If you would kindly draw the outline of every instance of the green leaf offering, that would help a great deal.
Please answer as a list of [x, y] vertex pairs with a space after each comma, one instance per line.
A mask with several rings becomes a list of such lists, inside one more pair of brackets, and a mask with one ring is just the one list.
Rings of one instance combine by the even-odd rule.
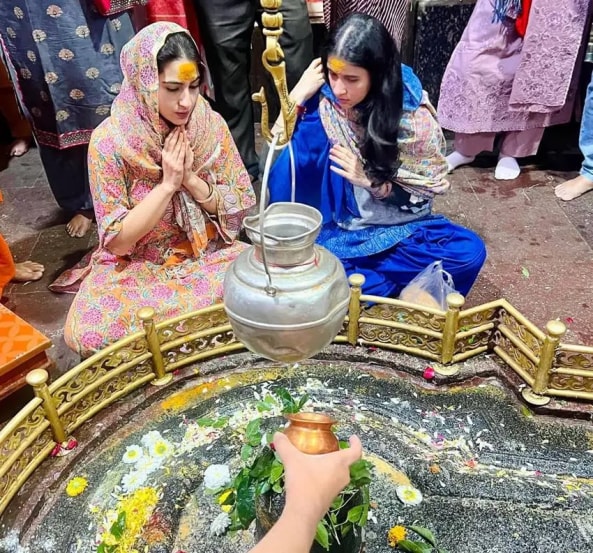
[[316, 532], [315, 539], [325, 550], [329, 550], [329, 536], [328, 531], [324, 523], [324, 521], [320, 521], [317, 526]]
[[421, 536], [425, 540], [429, 543], [434, 547], [436, 547], [436, 539], [433, 533], [429, 529], [422, 527], [413, 525], [406, 527], [410, 530]]

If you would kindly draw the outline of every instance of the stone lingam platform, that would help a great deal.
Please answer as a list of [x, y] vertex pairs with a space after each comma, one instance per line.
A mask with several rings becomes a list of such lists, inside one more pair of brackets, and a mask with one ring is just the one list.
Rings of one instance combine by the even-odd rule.
[[[375, 464], [375, 476], [371, 486], [371, 511], [365, 533], [366, 553], [390, 551], [386, 534], [393, 525], [415, 523], [433, 530], [441, 546], [451, 553], [550, 552], [583, 553], [593, 551], [593, 433], [584, 408], [578, 420], [533, 413], [516, 398], [517, 389], [501, 378], [505, 371], [489, 359], [465, 363], [455, 382], [427, 382], [421, 376], [427, 364], [417, 359], [380, 352], [350, 355], [354, 348], [331, 347], [324, 356], [287, 368], [243, 353], [200, 364], [200, 375], [191, 367], [177, 373], [173, 382], [164, 388], [148, 387], [127, 397], [94, 418], [77, 431], [79, 447], [66, 457], [48, 459], [30, 478], [2, 516], [0, 528], [0, 553], [93, 552], [103, 544], [102, 552], [240, 553], [254, 545], [253, 529], [218, 535], [213, 532], [222, 509], [204, 486], [204, 469], [213, 464], [228, 464], [232, 476], [239, 469], [243, 434], [249, 421], [263, 417], [262, 427], [271, 430], [283, 424], [281, 404], [274, 391], [285, 387], [295, 398], [307, 393], [310, 398], [304, 409], [327, 412], [339, 421], [335, 431], [342, 440], [355, 432], [361, 437], [368, 459]], [[407, 505], [397, 497], [401, 485], [411, 485], [422, 493]], [[115, 534], [119, 549], [107, 548]], [[547, 409], [561, 411], [565, 406], [556, 403]]]

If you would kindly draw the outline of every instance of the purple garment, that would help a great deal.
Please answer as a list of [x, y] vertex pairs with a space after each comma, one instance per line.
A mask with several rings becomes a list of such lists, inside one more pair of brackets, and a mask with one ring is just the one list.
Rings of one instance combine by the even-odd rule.
[[[530, 11], [528, 31], [524, 40], [521, 59], [513, 85], [510, 101], [511, 109], [524, 110], [541, 113], [552, 113], [562, 108], [568, 96], [574, 70], [580, 53], [587, 28], [587, 17], [593, 3], [589, 0], [574, 0], [558, 2], [554, 0], [540, 0], [534, 2]], [[551, 75], [550, 79], [542, 80], [541, 75]], [[574, 37], [583, 37], [580, 41]]]
[[[509, 19], [502, 23], [492, 23], [493, 6], [491, 0], [477, 0], [473, 13], [460, 41], [453, 54], [443, 77], [438, 108], [439, 123], [445, 128], [461, 133], [502, 132], [527, 130], [566, 122], [570, 119], [575, 97], [579, 71], [576, 62], [581, 46], [585, 20], [592, 0], [533, 0], [532, 10], [546, 9], [547, 17], [536, 17], [534, 21], [530, 21], [525, 42], [516, 32], [513, 20]], [[568, 39], [558, 22], [572, 21], [571, 32], [579, 25], [566, 14], [581, 18], [583, 31], [576, 39], [574, 34]], [[542, 114], [530, 107], [543, 101], [557, 103], [554, 108]], [[510, 102], [513, 92], [520, 98], [520, 105], [511, 107]], [[545, 51], [545, 55], [532, 56], [534, 44]], [[564, 37], [563, 47], [559, 49], [553, 34]], [[531, 44], [530, 35], [541, 37]], [[546, 87], [550, 87], [550, 94], [541, 94]], [[565, 59], [570, 51], [571, 57]]]

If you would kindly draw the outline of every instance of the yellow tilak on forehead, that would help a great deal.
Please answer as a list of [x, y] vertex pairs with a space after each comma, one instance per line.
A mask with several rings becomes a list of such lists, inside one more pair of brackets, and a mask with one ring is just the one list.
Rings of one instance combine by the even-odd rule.
[[344, 69], [346, 65], [345, 61], [339, 58], [332, 56], [328, 58], [328, 60], [327, 65], [330, 70], [335, 73], [341, 73]]
[[178, 79], [182, 82], [191, 82], [195, 81], [198, 77], [198, 73], [196, 64], [190, 61], [179, 63], [178, 72]]

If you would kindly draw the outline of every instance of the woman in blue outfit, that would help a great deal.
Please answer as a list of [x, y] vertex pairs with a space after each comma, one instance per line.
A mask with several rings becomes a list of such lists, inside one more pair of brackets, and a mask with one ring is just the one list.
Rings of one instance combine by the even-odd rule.
[[[444, 137], [435, 117], [435, 112], [413, 71], [401, 63], [396, 45], [384, 26], [376, 18], [354, 13], [343, 20], [332, 33], [322, 58], [313, 62], [291, 93], [302, 113], [292, 140], [296, 166], [296, 201], [316, 207], [323, 215], [323, 225], [318, 242], [340, 258], [348, 274], [361, 273], [366, 277], [363, 293], [394, 297], [421, 271], [436, 260], [442, 260], [444, 269], [453, 276], [456, 289], [464, 295], [468, 293], [486, 258], [484, 242], [473, 232], [431, 212], [434, 195], [443, 193], [449, 188]], [[284, 149], [272, 167], [269, 186], [271, 202], [290, 201], [291, 187], [289, 151]]]

